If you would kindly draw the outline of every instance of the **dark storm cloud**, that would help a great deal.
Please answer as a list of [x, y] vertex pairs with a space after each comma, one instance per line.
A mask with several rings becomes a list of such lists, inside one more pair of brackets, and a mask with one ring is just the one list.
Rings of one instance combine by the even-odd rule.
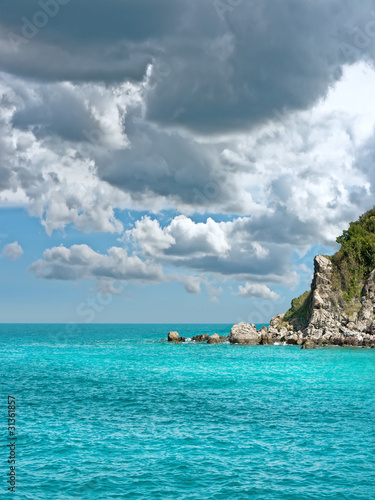
[[235, 190], [227, 173], [221, 171], [215, 148], [200, 144], [190, 137], [184, 137], [177, 133], [169, 133], [149, 124], [141, 119], [137, 110], [129, 113], [125, 123], [125, 128], [131, 147], [117, 152], [113, 154], [111, 165], [106, 158], [102, 164], [98, 162], [98, 175], [104, 180], [115, 186], [133, 193], [134, 196], [152, 192], [159, 196], [175, 198], [181, 202], [194, 206], [202, 204], [209, 206], [218, 202], [218, 196], [229, 199], [231, 190]]
[[[148, 117], [160, 123], [187, 127], [203, 133], [241, 129], [246, 125], [256, 125], [267, 119], [275, 119], [280, 112], [305, 109], [327, 93], [329, 87], [340, 78], [342, 63], [374, 55], [372, 38], [361, 43], [353, 29], [359, 30], [371, 18], [370, 11], [375, 5], [373, 1], [360, 3], [337, 1], [302, 2], [298, 0], [277, 1], [268, 0], [261, 2], [255, 1], [243, 2], [228, 15], [229, 20], [225, 33], [216, 37], [205, 37], [195, 32], [199, 45], [186, 39], [183, 45], [184, 49], [183, 58], [180, 45], [171, 45], [167, 53], [168, 61], [172, 69], [167, 78], [148, 95]], [[375, 34], [371, 25], [370, 32]]]
[[93, 118], [84, 106], [83, 102], [73, 92], [69, 92], [62, 85], [56, 86], [47, 85], [41, 89], [40, 100], [36, 103], [32, 103], [18, 110], [14, 113], [12, 122], [14, 127], [23, 130], [32, 130], [33, 134], [38, 138], [43, 138], [52, 135], [56, 135], [66, 140], [73, 141], [82, 141], [83, 137], [82, 130], [89, 130], [97, 125]]
[[[148, 63], [153, 62], [156, 84], [146, 94], [147, 117], [154, 122], [168, 126], [181, 126], [204, 133], [241, 129], [274, 118], [275, 110], [293, 110], [309, 108], [340, 77], [342, 63], [373, 55], [373, 44], [360, 41], [353, 29], [361, 29], [375, 7], [374, 1], [324, 0], [315, 1], [285, 0], [243, 1], [233, 8], [229, 2], [179, 0], [101, 1], [65, 1], [66, 5], [59, 5], [52, 0], [47, 5], [58, 5], [58, 12], [24, 44], [20, 43], [16, 54], [9, 42], [0, 51], [0, 64], [3, 70], [38, 79], [81, 81], [103, 81], [110, 83], [126, 80], [143, 80]], [[22, 29], [30, 35], [33, 28], [25, 29], [25, 18], [32, 23], [37, 12], [43, 11], [40, 1], [0, 2], [0, 13], [3, 39], [8, 42], [10, 33], [23, 37]], [[217, 5], [228, 6], [223, 13]], [[344, 40], [347, 45], [344, 51], [342, 46]]]
[[114, 0], [96, 1], [83, 0], [78, 2], [65, 0], [61, 6], [58, 0], [25, 0], [11, 3], [3, 1], [0, 5], [0, 25], [5, 45], [0, 52], [0, 63], [3, 69], [21, 76], [45, 80], [95, 81], [116, 82], [128, 79], [140, 81], [143, 77], [147, 66], [159, 51], [163, 50], [162, 39], [178, 25], [186, 6], [185, 2], [146, 0], [135, 1], [128, 0], [118, 1]]

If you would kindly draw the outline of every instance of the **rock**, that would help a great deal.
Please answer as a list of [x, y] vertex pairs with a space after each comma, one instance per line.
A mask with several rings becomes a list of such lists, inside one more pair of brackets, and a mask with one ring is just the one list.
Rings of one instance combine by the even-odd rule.
[[270, 326], [274, 328], [277, 328], [282, 321], [284, 317], [284, 314], [278, 314], [270, 320]]
[[225, 336], [220, 336], [220, 339], [221, 343], [229, 341], [227, 340], [229, 339]]
[[337, 336], [332, 339], [332, 343], [333, 345], [342, 346], [344, 342], [342, 337], [338, 336]]
[[277, 339], [279, 335], [279, 331], [274, 327], [270, 327], [272, 326], [268, 327], [267, 332], [272, 338], [272, 339], [276, 340]]
[[347, 329], [350, 330], [354, 331], [357, 330], [356, 322], [355, 324], [353, 321], [349, 321], [346, 326]]
[[178, 342], [179, 340], [179, 336], [178, 332], [174, 331], [172, 331], [168, 333], [168, 342]]
[[274, 341], [272, 335], [272, 334], [266, 331], [261, 335], [259, 343], [262, 345], [270, 345], [274, 343]]
[[316, 348], [316, 344], [311, 340], [310, 339], [306, 339], [303, 344], [301, 348], [302, 349], [314, 349]]
[[318, 291], [316, 289], [313, 294], [312, 302], [312, 306], [314, 309], [318, 309], [323, 308], [324, 304], [324, 302], [322, 298], [320, 296]]
[[210, 337], [209, 338], [207, 342], [209, 344], [216, 344], [221, 342], [220, 339], [219, 335], [216, 333], [215, 333]]
[[[299, 340], [297, 335], [296, 334], [292, 334], [287, 337], [286, 342], [289, 345], [297, 345]], [[302, 340], [301, 342], [300, 346], [302, 344]]]
[[179, 340], [179, 342], [183, 342], [182, 343], [186, 342], [186, 338], [184, 337], [180, 337]]
[[244, 344], [255, 345], [259, 343], [260, 337], [258, 333], [254, 324], [250, 324], [242, 322], [233, 326], [230, 333], [229, 338], [230, 343]]
[[208, 341], [209, 337], [209, 334], [205, 334], [201, 335], [193, 336], [191, 340], [197, 342], [204, 342]]
[[282, 338], [283, 336], [286, 340], [286, 338], [289, 334], [289, 332], [287, 328], [285, 327], [281, 327], [279, 331], [279, 334]]
[[345, 338], [344, 344], [348, 346], [358, 346], [359, 344], [358, 338], [354, 336], [350, 336]]

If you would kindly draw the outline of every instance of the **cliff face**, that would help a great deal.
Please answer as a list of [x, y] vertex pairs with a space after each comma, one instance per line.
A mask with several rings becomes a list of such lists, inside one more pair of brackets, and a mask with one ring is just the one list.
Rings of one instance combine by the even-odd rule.
[[[345, 300], [342, 290], [338, 289], [335, 284], [335, 273], [331, 259], [325, 256], [320, 255], [314, 258], [314, 276], [311, 288], [310, 301], [307, 320], [301, 331], [304, 338], [308, 338], [318, 343], [334, 344], [339, 345], [345, 344], [354, 345], [371, 344], [375, 342], [375, 269], [371, 272], [364, 285], [360, 297], [354, 297], [349, 301]], [[281, 320], [277, 326], [295, 330], [301, 327], [298, 317], [293, 321], [283, 324]]]
[[349, 320], [345, 312], [345, 304], [341, 297], [340, 293], [335, 292], [332, 285], [333, 277], [333, 268], [331, 260], [324, 256], [320, 255], [315, 257], [314, 262], [314, 277], [311, 288], [311, 302], [307, 327], [306, 329], [308, 336], [318, 337], [322, 335], [335, 334], [339, 332], [340, 326], [346, 325]]
[[286, 314], [280, 314], [271, 319], [269, 327], [256, 331], [255, 325], [241, 323], [233, 326], [229, 339], [230, 343], [251, 344], [262, 344], [285, 343], [293, 345], [301, 345], [305, 348], [311, 348], [320, 345], [358, 346], [375, 347], [375, 268], [370, 274], [362, 286], [360, 295], [349, 300], [345, 299], [345, 291], [337, 283], [337, 277], [340, 273], [340, 268], [335, 268], [331, 257], [319, 255], [314, 258], [314, 275], [310, 291], [293, 300], [291, 309]]

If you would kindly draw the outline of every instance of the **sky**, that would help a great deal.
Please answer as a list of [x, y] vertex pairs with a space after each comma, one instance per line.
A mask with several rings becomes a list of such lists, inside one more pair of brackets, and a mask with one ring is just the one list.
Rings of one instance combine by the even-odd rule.
[[349, 223], [374, 205], [375, 173], [375, 0], [21, 0], [0, 0], [0, 322], [119, 323], [203, 323], [268, 322], [271, 317], [288, 309], [291, 299], [310, 287], [315, 254], [330, 254], [337, 250], [336, 239]]

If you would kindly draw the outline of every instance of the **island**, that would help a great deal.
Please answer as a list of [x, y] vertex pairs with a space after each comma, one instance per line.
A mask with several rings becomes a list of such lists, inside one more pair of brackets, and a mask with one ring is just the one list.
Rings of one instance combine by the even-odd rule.
[[[216, 335], [198, 335], [190, 340], [197, 342], [205, 342], [211, 344], [226, 342], [233, 344], [262, 345], [271, 344], [300, 345], [304, 350], [328, 345], [345, 346], [375, 347], [375, 206], [354, 222], [335, 240], [340, 244], [340, 248], [333, 256], [319, 255], [314, 258], [314, 272], [311, 288], [300, 296], [292, 300], [291, 307], [287, 312], [273, 317], [268, 328], [264, 326], [258, 330], [254, 324], [240, 323], [233, 326], [228, 337]], [[186, 341], [185, 337], [179, 337], [178, 332], [169, 332], [167, 341], [177, 343]]]

